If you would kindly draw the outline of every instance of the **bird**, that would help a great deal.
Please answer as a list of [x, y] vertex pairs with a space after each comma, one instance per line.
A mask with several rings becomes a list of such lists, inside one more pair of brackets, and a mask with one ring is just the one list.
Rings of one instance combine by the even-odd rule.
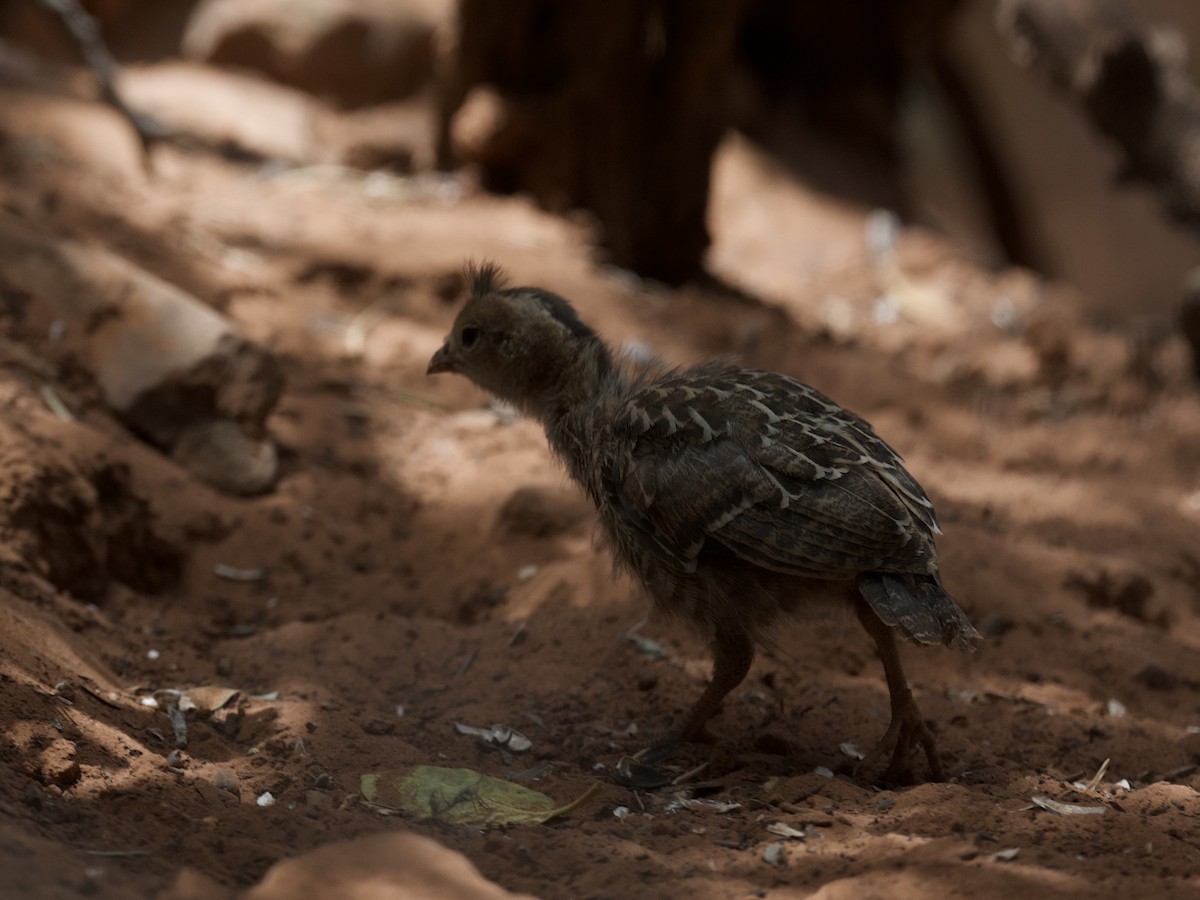
[[903, 670], [897, 636], [913, 644], [972, 648], [981, 637], [942, 583], [934, 538], [941, 530], [928, 495], [867, 421], [800, 381], [786, 375], [710, 361], [679, 369], [635, 367], [620, 360], [566, 299], [541, 287], [511, 287], [498, 264], [466, 264], [467, 298], [443, 344], [428, 362], [427, 373], [458, 373], [543, 425], [550, 448], [593, 502], [616, 563], [644, 585], [655, 608], [692, 624], [709, 643], [713, 657], [712, 677], [678, 730], [678, 742], [712, 742], [709, 722], [748, 673], [758, 647], [773, 647], [782, 620], [822, 608], [851, 609], [878, 648], [889, 692], [891, 720], [883, 736], [857, 768], [868, 771], [889, 757], [882, 782], [912, 781], [911, 757], [922, 748], [932, 781], [946, 780], [933, 733], [921, 714]]

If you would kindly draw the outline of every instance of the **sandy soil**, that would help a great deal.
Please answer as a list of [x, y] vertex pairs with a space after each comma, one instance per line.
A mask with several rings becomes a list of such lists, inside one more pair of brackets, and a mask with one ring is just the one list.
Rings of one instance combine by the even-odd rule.
[[[106, 527], [94, 486], [100, 473], [129, 468], [129, 496], [146, 501], [152, 532], [176, 550], [185, 567], [177, 587], [152, 596], [115, 581], [89, 604], [44, 580], [47, 546], [70, 554], [71, 540], [29, 541], [42, 519], [0, 531], [0, 895], [7, 897], [228, 897], [257, 885], [253, 897], [348, 896], [443, 859], [415, 834], [462, 854], [494, 885], [468, 889], [556, 897], [1184, 897], [1200, 890], [1200, 396], [1186, 378], [1182, 346], [1089, 328], [1080, 297], [1019, 272], [982, 273], [939, 237], [910, 230], [899, 240], [900, 275], [873, 264], [862, 236], [868, 212], [809, 195], [736, 140], [722, 152], [711, 267], [748, 297], [689, 289], [668, 293], [597, 265], [585, 225], [545, 216], [522, 201], [478, 195], [467, 177], [398, 179], [315, 168], [264, 169], [163, 147], [146, 177], [131, 139], [109, 112], [81, 100], [8, 88], [0, 105], [0, 207], [38, 229], [108, 246], [212, 303], [280, 356], [289, 386], [269, 426], [283, 448], [283, 476], [272, 495], [241, 501], [214, 493], [124, 431], [77, 373], [39, 364], [49, 338], [22, 326], [18, 299], [5, 294], [0, 351], [0, 490], [9, 506], [66, 514], [70, 533]], [[652, 620], [639, 628], [666, 651], [657, 659], [623, 635], [643, 620], [645, 605], [593, 542], [589, 506], [551, 461], [537, 426], [504, 417], [465, 381], [423, 373], [455, 311], [458, 270], [466, 257], [497, 259], [515, 276], [570, 296], [601, 333], [680, 362], [721, 353], [799, 376], [871, 419], [928, 488], [942, 517], [944, 579], [988, 638], [976, 654], [909, 649], [908, 672], [948, 764], [948, 783], [881, 788], [853, 772], [852, 748], [869, 748], [887, 723], [887, 692], [869, 640], [853, 621], [801, 622], [761, 659], [714, 725], [723, 736], [707, 769], [678, 789], [637, 793], [611, 782], [612, 766], [677, 723], [708, 675], [705, 647], [679, 626]], [[556, 823], [484, 829], [381, 816], [355, 800], [361, 774], [426, 764], [467, 767], [517, 781], [565, 802], [600, 784], [592, 800]], [[188, 745], [178, 750], [166, 712], [143, 705], [155, 691], [209, 686], [239, 691], [224, 708], [187, 713]], [[504, 756], [454, 725], [509, 724], [533, 741], [529, 752]], [[64, 422], [44, 402], [48, 385], [77, 417]], [[262, 571], [255, 581], [220, 577], [217, 566]], [[316, 851], [299, 871], [271, 866]], [[446, 855], [446, 868], [468, 880], [461, 857]]]

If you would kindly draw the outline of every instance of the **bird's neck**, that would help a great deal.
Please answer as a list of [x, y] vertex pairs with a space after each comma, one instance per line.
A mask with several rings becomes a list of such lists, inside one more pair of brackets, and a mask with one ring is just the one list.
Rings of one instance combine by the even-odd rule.
[[597, 340], [581, 346], [576, 345], [556, 356], [543, 356], [539, 361], [536, 374], [528, 380], [533, 383], [524, 393], [522, 405], [525, 412], [543, 423], [548, 430], [576, 410], [590, 406], [603, 391], [607, 380], [615, 370], [611, 355], [602, 342]]
[[529, 410], [544, 425], [551, 447], [565, 462], [572, 475], [581, 480], [581, 474], [596, 439], [595, 428], [597, 408], [605, 397], [619, 393], [624, 381], [607, 347], [597, 340], [584, 346], [569, 360], [564, 360], [560, 369]]

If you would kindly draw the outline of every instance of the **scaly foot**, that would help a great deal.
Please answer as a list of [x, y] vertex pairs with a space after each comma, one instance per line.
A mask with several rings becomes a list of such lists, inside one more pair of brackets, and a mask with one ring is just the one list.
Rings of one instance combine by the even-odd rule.
[[927, 725], [910, 691], [906, 690], [901, 697], [893, 702], [892, 717], [888, 728], [874, 748], [856, 767], [856, 773], [870, 771], [886, 754], [891, 753], [890, 763], [880, 778], [880, 782], [897, 784], [912, 783], [913, 777], [910, 756], [915, 746], [919, 744], [924, 751], [928, 762], [932, 781], [945, 781], [945, 776], [936, 747], [935, 737]]

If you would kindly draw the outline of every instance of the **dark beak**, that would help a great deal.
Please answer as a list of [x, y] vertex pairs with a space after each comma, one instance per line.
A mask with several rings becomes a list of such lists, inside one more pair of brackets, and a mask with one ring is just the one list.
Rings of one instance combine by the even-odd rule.
[[444, 372], [454, 372], [458, 371], [458, 363], [449, 349], [448, 345], [443, 345], [433, 356], [428, 365], [427, 374], [434, 374]]

